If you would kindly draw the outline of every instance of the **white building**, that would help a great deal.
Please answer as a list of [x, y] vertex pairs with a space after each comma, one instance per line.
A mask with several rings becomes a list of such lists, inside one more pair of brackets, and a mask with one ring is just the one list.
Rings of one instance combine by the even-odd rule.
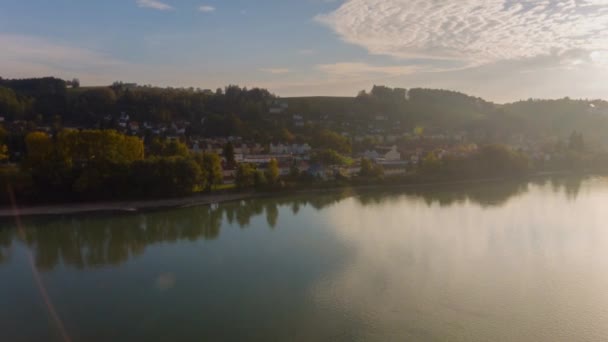
[[401, 160], [401, 153], [398, 151], [396, 146], [394, 144], [387, 153], [385, 153], [383, 157], [385, 160], [390, 161]]

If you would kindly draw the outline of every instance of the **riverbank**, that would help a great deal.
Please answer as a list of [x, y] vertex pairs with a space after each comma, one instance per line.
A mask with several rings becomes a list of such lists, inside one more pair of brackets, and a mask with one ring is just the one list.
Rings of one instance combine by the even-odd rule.
[[264, 194], [249, 192], [239, 193], [216, 194], [166, 199], [143, 200], [108, 202], [74, 203], [56, 204], [33, 206], [11, 208], [5, 207], [0, 208], [0, 217], [5, 217], [44, 216], [74, 214], [97, 212], [131, 212], [182, 207], [201, 205], [207, 205], [219, 203], [247, 199], [264, 196]]
[[[78, 214], [98, 212], [134, 212], [216, 204], [255, 198], [335, 191], [349, 188], [359, 190], [388, 189], [410, 189], [443, 186], [454, 186], [472, 184], [494, 183], [515, 180], [504, 178], [486, 178], [484, 179], [452, 180], [450, 181], [442, 180], [411, 183], [388, 183], [384, 182], [379, 184], [332, 184], [332, 186], [314, 187], [303, 189], [289, 189], [284, 191], [270, 192], [240, 192], [216, 194], [207, 194], [187, 197], [162, 199], [103, 202], [70, 203], [27, 206], [14, 208], [8, 207], [0, 207], [0, 218], [35, 216], [45, 216]], [[531, 180], [537, 178], [556, 176], [566, 176], [570, 173], [558, 172], [552, 173], [540, 173], [523, 178], [526, 180]]]

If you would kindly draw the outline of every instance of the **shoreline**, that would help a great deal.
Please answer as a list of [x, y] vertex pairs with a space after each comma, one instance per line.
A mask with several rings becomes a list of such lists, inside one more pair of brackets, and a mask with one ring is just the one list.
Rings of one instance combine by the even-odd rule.
[[260, 197], [264, 196], [264, 194], [251, 192], [247, 193], [241, 193], [201, 195], [188, 197], [146, 200], [138, 200], [106, 202], [68, 203], [29, 206], [13, 208], [7, 207], [0, 207], [0, 218], [39, 216], [49, 216], [79, 214], [100, 212], [115, 213], [119, 213], [140, 212], [154, 210], [207, 205]]
[[[171, 198], [166, 199], [136, 200], [109, 202], [66, 203], [28, 206], [14, 208], [8, 207], [0, 207], [0, 218], [7, 218], [41, 216], [69, 215], [91, 213], [118, 213], [141, 212], [156, 210], [208, 205], [257, 198], [313, 193], [317, 192], [322, 193], [350, 189], [366, 190], [381, 189], [408, 189], [435, 186], [450, 186], [472, 184], [494, 183], [511, 181], [515, 181], [519, 179], [503, 178], [489, 178], [483, 179], [452, 181], [435, 181], [418, 183], [374, 184], [349, 185], [322, 187], [316, 187], [308, 189], [297, 189], [274, 192], [248, 192], [198, 195], [189, 197]], [[535, 178], [562, 175], [569, 175], [564, 173], [546, 173], [528, 176], [521, 179], [528, 181]]]

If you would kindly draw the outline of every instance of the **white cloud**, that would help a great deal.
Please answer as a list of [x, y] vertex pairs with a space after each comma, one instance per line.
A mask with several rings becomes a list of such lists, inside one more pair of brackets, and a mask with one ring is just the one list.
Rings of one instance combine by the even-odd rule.
[[215, 11], [215, 7], [207, 5], [200, 5], [198, 9], [200, 12], [207, 13], [213, 12]]
[[504, 60], [514, 60], [546, 55], [561, 55], [573, 50], [599, 53], [608, 50], [608, 0], [461, 0], [457, 1], [441, 0], [348, 0], [332, 13], [317, 16], [316, 20], [332, 28], [340, 38], [347, 42], [363, 47], [373, 54], [386, 55], [398, 58], [425, 58], [458, 61], [470, 66], [481, 65]]
[[136, 2], [139, 7], [144, 8], [149, 8], [159, 10], [171, 10], [174, 8], [173, 7], [167, 4], [157, 0], [137, 0]]
[[290, 69], [286, 68], [262, 68], [258, 70], [273, 74], [283, 74], [290, 73], [291, 71]]

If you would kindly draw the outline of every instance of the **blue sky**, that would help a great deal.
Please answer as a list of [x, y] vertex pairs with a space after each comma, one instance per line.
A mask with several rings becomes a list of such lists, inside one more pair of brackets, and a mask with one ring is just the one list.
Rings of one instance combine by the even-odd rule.
[[402, 0], [116, 0], [94, 1], [59, 0], [1, 0], [0, 8], [0, 77], [26, 77], [52, 75], [65, 78], [78, 77], [84, 85], [108, 84], [117, 80], [164, 86], [188, 86], [214, 88], [229, 84], [266, 87], [281, 96], [322, 95], [351, 95], [374, 84], [405, 87], [433, 87], [459, 90], [501, 102], [531, 97], [608, 97], [608, 86], [604, 86], [608, 65], [608, 0], [598, 0]]

